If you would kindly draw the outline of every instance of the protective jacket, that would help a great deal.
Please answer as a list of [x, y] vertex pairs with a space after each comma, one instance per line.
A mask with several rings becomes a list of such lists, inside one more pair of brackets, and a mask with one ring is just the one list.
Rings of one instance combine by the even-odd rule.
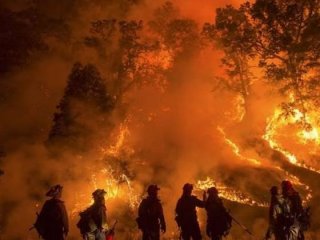
[[207, 225], [206, 230], [207, 234], [210, 238], [214, 240], [218, 240], [222, 238], [222, 236], [223, 236], [227, 235], [231, 227], [232, 219], [226, 209], [223, 205], [222, 200], [218, 197], [209, 197], [206, 202], [205, 209], [206, 207], [207, 215]]
[[143, 239], [146, 240], [158, 240], [160, 237], [160, 230], [161, 228], [164, 232], [166, 230], [166, 226], [162, 205], [159, 199], [155, 197], [150, 197], [150, 196], [144, 199], [143, 199], [139, 206], [138, 213], [138, 219], [137, 219], [139, 227], [142, 230], [143, 234]]
[[284, 197], [283, 210], [284, 208], [286, 213], [285, 216], [285, 220], [283, 226], [284, 231], [284, 235], [283, 239], [288, 240], [304, 240], [304, 235], [302, 229], [302, 224], [300, 220], [300, 217], [304, 214], [304, 210], [302, 204], [302, 202], [300, 196], [297, 191], [292, 191]]
[[283, 205], [284, 205], [284, 201], [282, 197], [280, 196], [272, 196], [270, 205], [269, 210], [269, 227], [266, 235], [266, 239], [271, 239], [272, 235], [276, 236], [275, 237], [275, 240], [282, 240], [283, 238], [283, 227], [284, 215], [286, 215], [286, 212]]
[[69, 227], [68, 226], [68, 217], [64, 203], [64, 202], [58, 199], [53, 198], [45, 202], [41, 211], [39, 214], [37, 221], [37, 229], [39, 228], [42, 238], [46, 240], [63, 240], [65, 235], [68, 231]]
[[202, 239], [199, 224], [197, 218], [196, 207], [204, 208], [205, 206], [205, 202], [200, 200], [195, 196], [183, 195], [178, 201], [176, 207], [176, 221], [181, 230], [182, 239], [184, 240], [188, 240], [192, 238], [194, 240], [198, 240]]
[[108, 228], [107, 221], [106, 207], [103, 203], [96, 202], [86, 210], [84, 212], [84, 221], [83, 225], [85, 225], [85, 231], [81, 231], [85, 240], [105, 240], [105, 232]]

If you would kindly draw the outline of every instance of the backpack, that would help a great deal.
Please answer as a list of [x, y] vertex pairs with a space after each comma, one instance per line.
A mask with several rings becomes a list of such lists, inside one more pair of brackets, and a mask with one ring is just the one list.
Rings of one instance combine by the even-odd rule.
[[30, 230], [35, 228], [38, 234], [38, 235], [42, 237], [46, 237], [49, 233], [48, 234], [49, 227], [52, 223], [54, 224], [58, 221], [60, 216], [57, 211], [57, 205], [56, 201], [51, 200], [47, 200], [44, 204], [40, 212], [41, 213], [36, 213], [36, 220], [33, 226]]
[[87, 209], [79, 213], [80, 218], [77, 224], [75, 225], [79, 228], [80, 232], [82, 235], [86, 233], [91, 232], [91, 230], [90, 223], [92, 219], [91, 216], [91, 210], [92, 209], [88, 208]]
[[302, 232], [303, 231], [305, 231], [309, 229], [311, 224], [311, 219], [310, 221], [311, 216], [310, 207], [306, 207], [308, 208], [304, 208], [302, 213], [299, 217], [298, 220], [300, 224]]
[[220, 236], [227, 236], [229, 233], [232, 226], [232, 223], [233, 219], [227, 209], [223, 206], [223, 202], [218, 198], [219, 199], [207, 201], [206, 205], [207, 215], [208, 213], [207, 229], [208, 227], [207, 232], [211, 233], [212, 232]]
[[220, 228], [223, 236], [227, 236], [229, 233], [232, 226], [232, 220], [233, 220], [230, 214], [226, 211], [224, 211], [224, 215], [222, 220], [221, 223]]
[[44, 220], [39, 213], [36, 213], [36, 220], [34, 224], [32, 225], [34, 226], [29, 229], [30, 230], [35, 229], [40, 237], [43, 237], [45, 233], [46, 229], [45, 226], [45, 222], [42, 220]]

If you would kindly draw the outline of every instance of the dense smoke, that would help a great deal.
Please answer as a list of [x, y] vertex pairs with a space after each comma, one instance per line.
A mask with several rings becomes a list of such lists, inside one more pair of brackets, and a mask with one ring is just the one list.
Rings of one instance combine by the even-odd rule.
[[[117, 235], [118, 239], [136, 239], [139, 234], [135, 221], [137, 204], [143, 196], [148, 184], [155, 183], [160, 186], [160, 197], [163, 203], [169, 228], [163, 239], [171, 239], [178, 233], [174, 218], [174, 208], [185, 182], [195, 183], [199, 180], [213, 179], [248, 199], [226, 199], [225, 203], [235, 216], [250, 228], [257, 237], [261, 237], [267, 227], [267, 209], [265, 205], [269, 198], [269, 188], [287, 178], [295, 181], [295, 185], [305, 199], [309, 192], [308, 186], [313, 190], [313, 200], [307, 204], [314, 205], [319, 197], [315, 189], [319, 174], [288, 163], [283, 153], [273, 150], [264, 138], [268, 119], [285, 97], [279, 96], [276, 90], [264, 81], [261, 73], [256, 74], [260, 80], [254, 80], [250, 97], [244, 103], [241, 94], [223, 90], [217, 87], [218, 77], [225, 74], [219, 58], [224, 54], [215, 48], [202, 34], [203, 23], [214, 21], [215, 9], [230, 4], [238, 6], [241, 1], [164, 1], [122, 0], [66, 1], [58, 6], [54, 0], [40, 1], [4, 1], [0, 5], [0, 19], [7, 19], [5, 23], [1, 23], [1, 34], [7, 32], [2, 41], [0, 77], [0, 105], [2, 114], [0, 128], [0, 167], [4, 172], [0, 177], [0, 239], [37, 239], [36, 231], [29, 231], [45, 198], [44, 194], [51, 185], [59, 183], [64, 186], [63, 197], [70, 215], [71, 232], [68, 239], [79, 239], [79, 232], [75, 225], [78, 220], [78, 213], [91, 203], [91, 194], [95, 188], [105, 188], [108, 192], [107, 208], [109, 221], [119, 220]], [[229, 239], [249, 239], [241, 229], [234, 225]], [[17, 32], [15, 41], [11, 42], [5, 24], [11, 25]], [[204, 210], [199, 210], [200, 220], [203, 228], [205, 221]], [[315, 230], [320, 223], [313, 218]], [[201, 198], [202, 193], [199, 189], [194, 192]], [[312, 232], [310, 239], [316, 239], [316, 232]]]

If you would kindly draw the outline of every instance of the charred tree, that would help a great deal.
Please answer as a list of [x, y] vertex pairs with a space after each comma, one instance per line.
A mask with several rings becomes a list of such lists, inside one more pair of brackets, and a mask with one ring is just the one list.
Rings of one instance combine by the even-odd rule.
[[73, 67], [67, 83], [64, 95], [57, 107], [57, 111], [54, 116], [52, 129], [50, 131], [47, 143], [51, 146], [65, 146], [71, 149], [84, 151], [90, 148], [94, 137], [96, 135], [110, 126], [110, 120], [108, 116], [114, 108], [114, 101], [111, 95], [107, 92], [106, 83], [95, 66], [90, 64], [84, 66], [77, 62]]
[[205, 38], [214, 43], [214, 46], [223, 51], [224, 55], [221, 59], [221, 63], [225, 69], [226, 77], [217, 77], [218, 82], [215, 89], [225, 89], [240, 94], [244, 101], [246, 110], [249, 95], [251, 94], [251, 86], [253, 78], [251, 71], [250, 61], [256, 56], [253, 47], [252, 40], [254, 36], [253, 30], [247, 16], [246, 5], [244, 5], [238, 9], [230, 5], [229, 5], [224, 8], [217, 8], [215, 22], [214, 24], [205, 23], [202, 34], [203, 34]]

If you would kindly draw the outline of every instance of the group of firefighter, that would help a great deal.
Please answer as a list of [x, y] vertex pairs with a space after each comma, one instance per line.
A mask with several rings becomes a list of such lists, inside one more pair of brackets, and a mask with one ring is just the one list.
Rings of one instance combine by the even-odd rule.
[[[231, 228], [232, 221], [237, 221], [230, 215], [229, 211], [225, 208], [216, 188], [212, 187], [206, 190], [203, 195], [203, 199], [198, 198], [192, 194], [193, 188], [193, 184], [187, 183], [183, 187], [183, 192], [177, 203], [175, 211], [176, 216], [175, 219], [180, 230], [180, 235], [179, 239], [186, 240], [201, 240], [202, 236], [197, 216], [196, 208], [204, 208], [207, 214], [206, 233], [211, 240], [219, 240], [228, 235]], [[289, 240], [303, 240], [305, 231], [309, 225], [308, 210], [303, 208], [301, 199], [298, 193], [289, 181], [283, 181], [281, 185], [282, 193], [279, 192], [278, 187], [274, 186], [270, 189], [271, 197], [269, 212], [269, 226], [266, 235], [264, 239]], [[57, 185], [50, 188], [46, 195], [51, 198], [46, 201], [37, 217], [34, 227], [42, 238], [46, 240], [65, 240], [69, 230], [68, 223], [68, 216], [64, 203], [61, 199], [63, 186]], [[102, 189], [97, 189], [92, 193], [93, 199], [93, 204], [80, 213], [80, 219], [77, 225], [84, 240], [109, 240], [113, 239], [114, 231], [114, 227], [108, 228], [107, 221], [105, 199], [106, 192]], [[166, 233], [166, 224], [161, 202], [158, 195], [159, 187], [156, 185], [150, 185], [147, 190], [147, 197], [142, 200], [138, 209], [137, 225], [142, 232], [142, 240], [160, 240], [160, 232]], [[240, 224], [250, 235], [250, 231]]]

